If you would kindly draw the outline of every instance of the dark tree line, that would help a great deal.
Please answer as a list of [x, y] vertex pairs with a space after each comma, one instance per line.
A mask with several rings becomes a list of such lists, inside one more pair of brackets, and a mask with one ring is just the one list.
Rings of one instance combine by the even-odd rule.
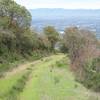
[[35, 59], [34, 55], [35, 56], [40, 56], [46, 54], [48, 54], [54, 51], [56, 42], [57, 42], [59, 35], [55, 28], [51, 26], [48, 26], [44, 28], [42, 33], [39, 33], [31, 29], [31, 22], [32, 20], [30, 12], [24, 7], [18, 4], [13, 0], [0, 0], [0, 73], [3, 70], [9, 69], [8, 63], [14, 62], [14, 61], [33, 56], [33, 59]]
[[55, 44], [58, 39], [58, 33], [54, 27], [50, 26], [44, 28], [43, 35], [41, 35], [34, 31], [30, 29], [31, 21], [31, 16], [29, 12], [26, 8], [19, 5], [15, 2], [12, 0], [0, 0], [0, 52], [1, 52], [0, 54], [4, 54], [2, 53], [7, 51], [4, 50], [4, 48], [8, 50], [9, 52], [10, 50], [12, 51], [16, 50], [21, 53], [29, 52], [33, 50], [40, 49], [54, 49]]

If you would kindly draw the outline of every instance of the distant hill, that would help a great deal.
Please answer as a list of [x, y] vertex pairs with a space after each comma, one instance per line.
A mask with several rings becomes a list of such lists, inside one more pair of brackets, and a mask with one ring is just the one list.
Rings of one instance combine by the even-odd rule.
[[33, 18], [36, 19], [41, 19], [39, 18], [44, 19], [64, 19], [70, 17], [78, 17], [76, 18], [80, 17], [84, 17], [82, 18], [86, 17], [90, 18], [88, 17], [92, 18], [97, 17], [95, 18], [100, 18], [100, 9], [95, 10], [87, 9], [74, 9], [76, 10], [72, 9], [66, 9], [56, 8], [52, 9], [46, 8], [41, 8], [37, 9], [33, 9], [29, 10], [31, 13]]
[[89, 10], [85, 9], [74, 9], [76, 10], [71, 9], [67, 10], [69, 9], [59, 9], [61, 8], [56, 9], [52, 9], [44, 8], [45, 9], [41, 8], [43, 9], [39, 8], [41, 9], [34, 9], [28, 10], [31, 12], [33, 20], [32, 21], [32, 26], [37, 30], [41, 31], [43, 28], [44, 27], [48, 25], [50, 25], [56, 27], [58, 31], [59, 30], [61, 32], [63, 32], [66, 27], [73, 26], [73, 25], [76, 26], [86, 28], [91, 30], [97, 33], [98, 34], [96, 34], [99, 39], [100, 37], [100, 9], [95, 10], [87, 9]]

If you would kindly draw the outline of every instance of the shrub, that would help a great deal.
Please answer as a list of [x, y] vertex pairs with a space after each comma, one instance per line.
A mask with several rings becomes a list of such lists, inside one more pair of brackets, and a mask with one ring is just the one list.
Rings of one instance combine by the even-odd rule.
[[87, 30], [79, 29], [76, 27], [71, 27], [73, 28], [69, 28], [65, 30], [64, 41], [65, 44], [68, 49], [69, 55], [71, 62], [71, 70], [75, 73], [76, 77], [76, 81], [77, 80], [82, 83], [87, 87], [96, 91], [100, 91], [100, 46], [99, 41], [98, 41], [93, 33]]
[[84, 71], [85, 69], [85, 74], [83, 82], [82, 80], [83, 83], [86, 87], [96, 91], [97, 93], [99, 91], [100, 93], [100, 57], [96, 57], [98, 58], [95, 58], [91, 61], [89, 63], [85, 64]]

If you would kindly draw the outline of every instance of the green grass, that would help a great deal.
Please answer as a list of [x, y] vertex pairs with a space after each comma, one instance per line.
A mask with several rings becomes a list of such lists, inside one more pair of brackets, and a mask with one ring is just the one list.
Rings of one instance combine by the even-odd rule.
[[18, 73], [20, 74], [17, 74], [13, 76], [6, 78], [4, 78], [0, 79], [0, 98], [4, 97], [11, 89], [13, 85], [14, 87], [14, 83], [15, 85], [17, 81], [20, 77], [21, 79], [21, 77], [23, 73]]
[[[48, 62], [43, 63], [39, 65], [35, 65], [39, 67], [34, 71], [33, 70], [32, 77], [28, 83], [27, 84], [27, 85], [24, 90], [20, 95], [20, 100], [97, 100], [96, 97], [97, 96], [92, 96], [92, 93], [90, 92], [80, 84], [76, 82], [73, 75], [69, 70], [69, 64], [63, 64], [63, 65], [60, 63], [61, 61], [64, 62], [60, 59], [64, 57], [62, 56], [58, 55], [60, 56], [55, 56]], [[62, 67], [56, 66], [60, 64], [57, 64], [58, 60], [59, 62]], [[66, 63], [68, 59], [67, 57], [66, 61]]]
[[[54, 55], [49, 57], [43, 58], [41, 59], [39, 63], [30, 66], [32, 70], [31, 75], [31, 76], [26, 83], [26, 84], [22, 91], [18, 93], [18, 100], [95, 100], [100, 100], [100, 96], [98, 96], [99, 98], [97, 99], [97, 98], [96, 94], [91, 92], [84, 87], [82, 85], [75, 81], [74, 76], [70, 70], [69, 71], [70, 66], [69, 63], [69, 59], [62, 54], [58, 54], [60, 55]], [[26, 72], [21, 72], [23, 73], [17, 73], [16, 75], [12, 76], [9, 77], [4, 79], [0, 79], [0, 94], [1, 96], [9, 92], [13, 86], [15, 86], [18, 81], [23, 75]], [[5, 99], [0, 99], [0, 100], [4, 100]]]

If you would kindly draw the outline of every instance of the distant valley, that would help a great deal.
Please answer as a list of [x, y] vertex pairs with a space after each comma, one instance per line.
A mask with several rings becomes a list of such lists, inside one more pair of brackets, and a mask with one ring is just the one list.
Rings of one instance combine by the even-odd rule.
[[78, 9], [74, 10], [60, 9], [61, 8], [57, 9], [49, 9], [43, 8], [45, 9], [41, 8], [43, 9], [34, 9], [30, 10], [30, 11], [32, 15], [32, 26], [37, 30], [41, 31], [43, 27], [47, 26], [48, 25], [55, 26], [58, 30], [62, 32], [62, 30], [63, 32], [65, 28], [71, 26], [75, 26], [89, 29], [95, 32], [96, 32], [97, 37], [100, 38], [100, 12], [99, 8], [98, 10], [90, 10]]

